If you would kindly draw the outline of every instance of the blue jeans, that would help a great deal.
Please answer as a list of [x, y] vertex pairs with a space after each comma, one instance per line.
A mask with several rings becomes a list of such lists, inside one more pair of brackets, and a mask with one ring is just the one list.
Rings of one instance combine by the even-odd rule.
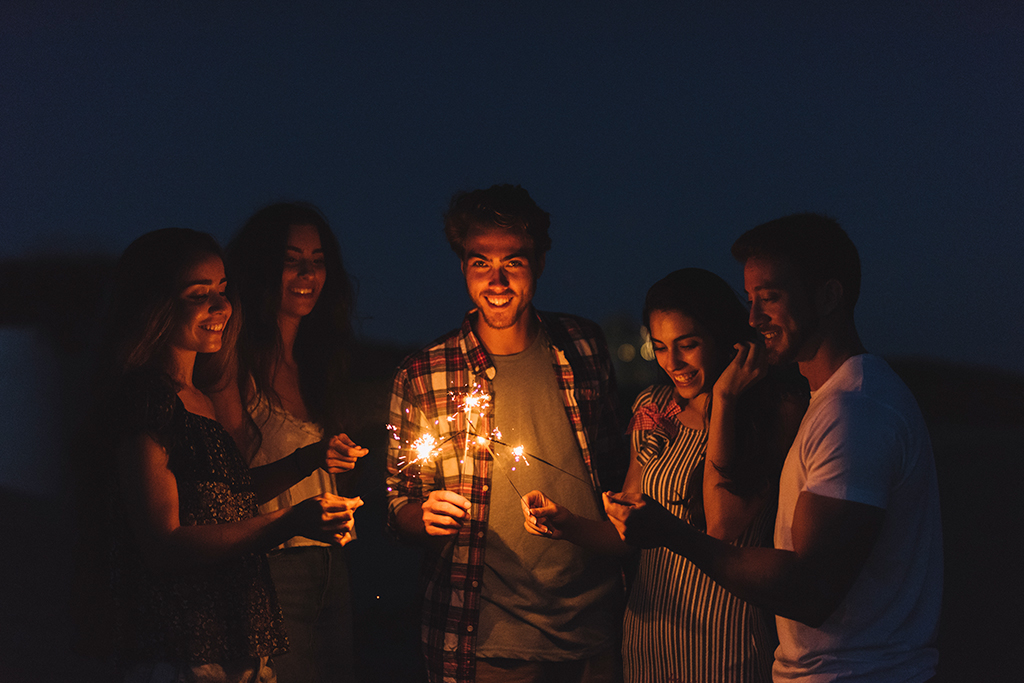
[[351, 597], [347, 567], [342, 547], [307, 546], [273, 551], [268, 557], [290, 644], [289, 652], [273, 659], [279, 683], [346, 683], [354, 681], [354, 665]]
[[274, 674], [274, 670], [267, 657], [261, 658], [248, 658], [220, 664], [191, 665], [166, 662], [142, 663], [132, 666], [124, 675], [121, 683], [279, 683]]

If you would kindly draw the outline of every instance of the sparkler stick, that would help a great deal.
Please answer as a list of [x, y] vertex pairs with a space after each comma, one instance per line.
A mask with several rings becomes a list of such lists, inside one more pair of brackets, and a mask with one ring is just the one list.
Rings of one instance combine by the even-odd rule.
[[[530, 462], [527, 456], [544, 464], [589, 486], [591, 482], [537, 455], [526, 453], [523, 445], [513, 446], [501, 440], [501, 433], [496, 428], [489, 437], [476, 432], [476, 427], [484, 411], [489, 407], [490, 395], [484, 392], [476, 385], [471, 392], [463, 395], [461, 411], [467, 428], [451, 432], [444, 438], [439, 440], [431, 434], [424, 434], [399, 451], [410, 451], [416, 455], [396, 471], [400, 474], [416, 463], [420, 465], [433, 461], [439, 472], [441, 485], [444, 488], [444, 473], [440, 463], [442, 448], [445, 444], [460, 437], [465, 437], [462, 452], [462, 458], [468, 457], [471, 438], [480, 447], [485, 448], [491, 455], [496, 467], [503, 473], [516, 493], [521, 499], [522, 495], [512, 479], [510, 472], [515, 470], [514, 466], [509, 469], [504, 457], [500, 457], [494, 446], [500, 446], [509, 450], [515, 463], [521, 462], [528, 466]], [[460, 483], [463, 475], [463, 462], [459, 459], [457, 444], [455, 448], [456, 465]], [[395, 425], [387, 425], [395, 440], [400, 440]], [[447, 417], [449, 424], [457, 419], [457, 414], [452, 414]]]
[[[517, 463], [520, 459], [529, 466], [527, 456], [586, 484], [591, 485], [590, 481], [570, 472], [555, 464], [541, 457], [531, 453], [525, 453], [523, 445], [513, 446], [500, 440], [502, 438], [499, 431], [495, 437], [481, 437], [486, 438], [493, 443], [510, 449], [515, 457]], [[490, 451], [494, 454], [493, 450]]]
[[[491, 447], [491, 443], [499, 443], [492, 440], [488, 440], [487, 450], [492, 454], [492, 459], [498, 469], [503, 473], [519, 499], [523, 499], [523, 495], [515, 484], [511, 477], [509, 472], [505, 470], [501, 460], [497, 456], [496, 452]], [[518, 447], [521, 453], [522, 447]], [[481, 439], [486, 437], [477, 437]]]
[[[471, 392], [463, 396], [463, 410], [465, 422], [465, 430], [466, 437], [464, 445], [463, 456], [464, 459], [468, 457], [470, 435], [475, 433], [473, 413], [477, 411], [477, 423], [483, 413], [490, 405], [490, 395], [483, 392], [477, 384]], [[462, 464], [457, 460], [460, 482], [462, 475]]]

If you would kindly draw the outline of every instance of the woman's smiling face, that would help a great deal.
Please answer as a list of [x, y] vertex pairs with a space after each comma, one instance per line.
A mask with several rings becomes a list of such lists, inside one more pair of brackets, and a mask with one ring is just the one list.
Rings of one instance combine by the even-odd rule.
[[278, 315], [301, 318], [309, 314], [315, 306], [326, 281], [326, 266], [321, 241], [316, 227], [312, 225], [294, 225], [290, 227], [285, 250], [282, 277], [281, 301]]
[[654, 310], [650, 312], [649, 323], [652, 346], [657, 360], [672, 381], [678, 398], [691, 400], [703, 393], [710, 391], [721, 372], [722, 366], [714, 341], [705, 329], [690, 317], [679, 311]]
[[225, 293], [227, 282], [222, 260], [214, 254], [208, 254], [202, 258], [185, 273], [180, 288], [176, 323], [170, 347], [183, 352], [213, 353], [221, 349], [225, 328], [232, 312], [232, 306]]

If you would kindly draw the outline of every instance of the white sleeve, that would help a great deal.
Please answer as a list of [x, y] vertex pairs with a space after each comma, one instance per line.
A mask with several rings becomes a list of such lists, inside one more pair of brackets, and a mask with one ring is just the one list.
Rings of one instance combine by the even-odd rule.
[[846, 394], [836, 398], [818, 412], [807, 431], [804, 450], [806, 478], [803, 489], [821, 496], [862, 503], [885, 509], [888, 505], [889, 493], [900, 479], [905, 451], [905, 434], [898, 416], [887, 406], [865, 397]]

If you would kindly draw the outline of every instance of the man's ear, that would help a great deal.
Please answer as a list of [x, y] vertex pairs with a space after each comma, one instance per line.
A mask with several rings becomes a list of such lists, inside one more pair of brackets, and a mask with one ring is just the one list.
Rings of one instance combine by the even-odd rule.
[[818, 288], [815, 302], [820, 316], [825, 316], [829, 315], [838, 309], [841, 305], [844, 292], [842, 283], [836, 279], [829, 279]]

